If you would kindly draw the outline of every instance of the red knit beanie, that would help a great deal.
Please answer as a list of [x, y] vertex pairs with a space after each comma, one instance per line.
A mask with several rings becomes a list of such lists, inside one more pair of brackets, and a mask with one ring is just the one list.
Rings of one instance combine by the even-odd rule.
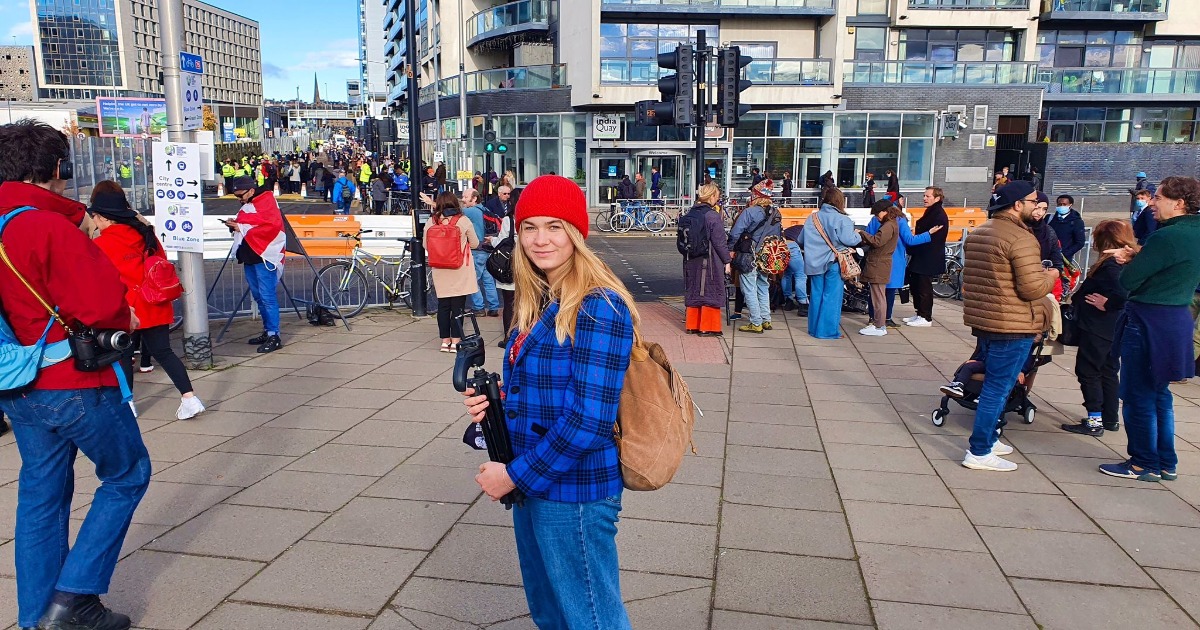
[[543, 175], [534, 179], [521, 191], [516, 207], [515, 218], [516, 228], [522, 221], [534, 217], [553, 217], [571, 223], [586, 239], [590, 222], [585, 196], [578, 184], [567, 178], [555, 175]]

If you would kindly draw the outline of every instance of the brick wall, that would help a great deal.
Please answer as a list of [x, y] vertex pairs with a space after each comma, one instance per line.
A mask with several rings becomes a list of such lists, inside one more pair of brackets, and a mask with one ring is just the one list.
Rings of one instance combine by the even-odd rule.
[[993, 169], [996, 157], [996, 148], [968, 149], [968, 135], [986, 131], [971, 128], [974, 105], [988, 105], [988, 119], [985, 127], [991, 127], [994, 135], [999, 116], [1019, 116], [1030, 117], [1031, 141], [1040, 112], [1041, 98], [1041, 87], [1007, 86], [1002, 88], [967, 86], [917, 86], [889, 85], [885, 86], [847, 86], [842, 90], [847, 110], [945, 111], [949, 105], [963, 105], [967, 107], [968, 129], [961, 131], [958, 139], [938, 140], [934, 154], [933, 185], [944, 188], [949, 205], [962, 205], [964, 198], [970, 206], [986, 205], [991, 196], [991, 181], [981, 181], [974, 183], [946, 182], [946, 167], [951, 166], [979, 166]]
[[[1200, 176], [1200, 143], [1171, 144], [1155, 143], [1050, 143], [1047, 147], [1046, 169], [1044, 190], [1051, 195], [1055, 194], [1055, 184], [1084, 187], [1096, 194], [1090, 195], [1074, 194], [1078, 205], [1081, 201], [1085, 207], [1114, 210], [1127, 208], [1129, 199], [1126, 190], [1134, 185], [1137, 171], [1145, 171], [1150, 180], [1156, 182], [1173, 175]], [[1119, 186], [1101, 186], [1104, 184], [1122, 184]]]

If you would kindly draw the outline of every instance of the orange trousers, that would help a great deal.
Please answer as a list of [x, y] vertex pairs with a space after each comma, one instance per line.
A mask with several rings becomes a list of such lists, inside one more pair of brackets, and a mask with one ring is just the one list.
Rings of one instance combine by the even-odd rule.
[[722, 314], [721, 309], [712, 307], [703, 306], [701, 307], [687, 307], [686, 312], [686, 323], [685, 328], [690, 331], [709, 332], [722, 332]]

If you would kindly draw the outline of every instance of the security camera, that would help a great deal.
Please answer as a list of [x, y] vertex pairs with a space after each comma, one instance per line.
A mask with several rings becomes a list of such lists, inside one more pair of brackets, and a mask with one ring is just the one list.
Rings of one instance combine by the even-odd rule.
[[964, 117], [959, 117], [958, 120], [958, 125], [960, 129], [967, 129], [968, 125], [968, 124]]

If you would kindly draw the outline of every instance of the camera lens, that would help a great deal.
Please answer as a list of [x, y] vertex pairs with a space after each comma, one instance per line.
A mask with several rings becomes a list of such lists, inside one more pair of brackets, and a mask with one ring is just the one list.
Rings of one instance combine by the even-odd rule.
[[123, 351], [129, 349], [132, 345], [132, 340], [130, 335], [124, 331], [116, 330], [96, 331], [96, 342], [100, 347], [114, 350]]

